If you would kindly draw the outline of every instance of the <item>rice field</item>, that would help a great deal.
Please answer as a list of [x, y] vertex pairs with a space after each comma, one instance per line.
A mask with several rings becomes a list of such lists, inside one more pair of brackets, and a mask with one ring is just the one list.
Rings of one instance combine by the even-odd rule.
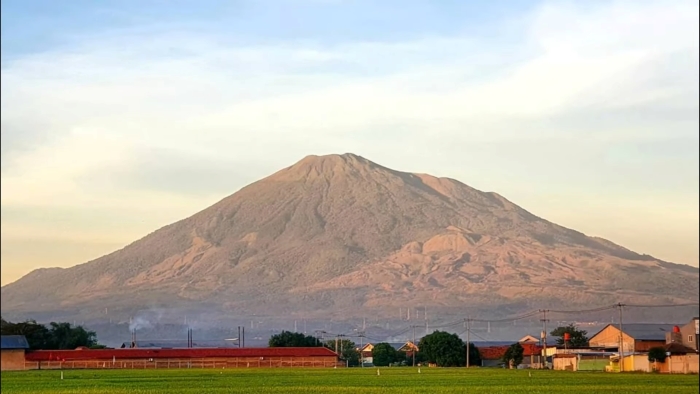
[[510, 394], [523, 393], [691, 393], [698, 394], [699, 375], [668, 375], [654, 374], [510, 370], [496, 369], [460, 369], [416, 368], [400, 368], [380, 368], [378, 376], [376, 368], [324, 369], [237, 369], [215, 370], [210, 369], [168, 370], [64, 370], [62, 379], [60, 370], [40, 371], [4, 372], [1, 376], [2, 393], [91, 393], [95, 394], [144, 393], [154, 394], [167, 393], [358, 393], [506, 393]]

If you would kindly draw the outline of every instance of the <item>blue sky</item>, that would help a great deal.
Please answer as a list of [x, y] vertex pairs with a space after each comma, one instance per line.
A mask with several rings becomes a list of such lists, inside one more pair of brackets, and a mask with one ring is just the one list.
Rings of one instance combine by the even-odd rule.
[[306, 40], [321, 44], [373, 40], [396, 41], [421, 38], [425, 35], [448, 35], [482, 31], [492, 35], [499, 33], [488, 28], [490, 21], [517, 16], [532, 9], [538, 4], [534, 1], [516, 0], [505, 2], [455, 1], [361, 1], [305, 0], [159, 1], [117, 0], [96, 2], [87, 0], [60, 2], [47, 0], [37, 1], [8, 0], [2, 4], [3, 57], [43, 50], [75, 41], [86, 35], [98, 34], [111, 29], [165, 29], [175, 27], [203, 31], [215, 31], [236, 42], [258, 42]]
[[353, 1], [329, 0], [192, 1], [2, 1], [2, 284], [39, 266], [71, 266], [112, 251], [164, 225], [194, 213], [243, 186], [311, 154], [354, 152], [391, 168], [456, 178], [481, 190], [496, 191], [534, 213], [555, 222], [670, 261], [698, 265], [698, 3], [693, 1]]

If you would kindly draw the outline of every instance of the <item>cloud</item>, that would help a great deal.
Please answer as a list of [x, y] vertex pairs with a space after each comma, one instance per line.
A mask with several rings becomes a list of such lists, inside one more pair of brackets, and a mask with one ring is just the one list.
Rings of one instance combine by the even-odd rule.
[[[103, 168], [98, 172], [91, 173], [79, 179], [78, 183], [87, 188], [98, 185], [106, 190], [118, 190], [122, 188], [150, 191], [157, 191], [183, 195], [195, 195], [228, 194], [235, 185], [250, 183], [256, 180], [244, 171], [249, 163], [231, 158], [213, 159], [207, 156], [193, 154], [186, 151], [177, 151], [151, 148], [149, 149], [139, 149], [132, 152], [110, 168]], [[106, 178], [103, 173], [110, 174]]]
[[[497, 190], [517, 202], [525, 188], [591, 190], [619, 182], [616, 193], [683, 194], [688, 199], [697, 198], [697, 150], [681, 149], [678, 144], [697, 144], [698, 112], [698, 3], [691, 1], [623, 1], [607, 3], [546, 3], [521, 18], [487, 26], [479, 33], [444, 36], [426, 34], [420, 39], [364, 42], [279, 41], [260, 44], [238, 44], [223, 31], [186, 29], [171, 25], [101, 33], [51, 51], [10, 58], [2, 67], [2, 207], [35, 207], [112, 209], [121, 212], [142, 212], [152, 208], [168, 218], [189, 214], [255, 180], [306, 155], [353, 151], [392, 167], [454, 177], [484, 189]], [[680, 153], [674, 160], [650, 147], [659, 145]], [[535, 201], [533, 209], [547, 210]]]

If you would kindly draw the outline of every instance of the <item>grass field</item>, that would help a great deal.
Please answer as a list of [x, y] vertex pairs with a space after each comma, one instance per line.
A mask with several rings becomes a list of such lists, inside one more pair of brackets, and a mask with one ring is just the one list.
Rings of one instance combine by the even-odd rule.
[[531, 371], [532, 376], [525, 370], [479, 369], [450, 369], [422, 368], [420, 374], [416, 368], [382, 368], [378, 377], [376, 368], [353, 368], [349, 369], [298, 369], [158, 370], [64, 370], [64, 380], [60, 379], [60, 371], [2, 372], [2, 393], [147, 393], [151, 394], [170, 393], [401, 393], [585, 393], [589, 394], [602, 393], [698, 393], [699, 375], [624, 374], [593, 372]]

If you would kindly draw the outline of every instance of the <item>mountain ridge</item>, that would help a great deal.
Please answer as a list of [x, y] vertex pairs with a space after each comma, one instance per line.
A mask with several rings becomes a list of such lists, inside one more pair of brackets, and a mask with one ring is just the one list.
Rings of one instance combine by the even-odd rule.
[[[307, 310], [322, 314], [331, 309], [346, 315], [357, 305], [381, 310], [394, 308], [396, 303], [418, 302], [435, 307], [493, 307], [546, 301], [569, 305], [624, 298], [681, 302], [698, 296], [698, 269], [688, 268], [634, 252], [612, 242], [551, 223], [531, 213], [494, 192], [482, 192], [454, 179], [392, 170], [355, 154], [309, 156], [239, 190], [198, 213], [159, 229], [121, 249], [84, 264], [60, 270], [37, 270], [2, 288], [2, 309], [25, 313], [83, 309], [89, 317], [106, 307], [128, 312], [150, 304], [194, 307], [205, 304], [237, 313], [253, 313], [257, 310]], [[690, 290], [691, 295], [678, 289], [680, 284]], [[651, 283], [651, 273], [658, 274]]]

